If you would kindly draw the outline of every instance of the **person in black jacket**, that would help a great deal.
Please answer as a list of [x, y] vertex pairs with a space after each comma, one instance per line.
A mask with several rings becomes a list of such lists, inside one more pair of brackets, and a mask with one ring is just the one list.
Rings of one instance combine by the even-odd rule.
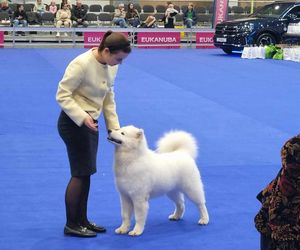
[[194, 4], [190, 3], [189, 2], [187, 10], [185, 12], [183, 17], [184, 23], [188, 29], [189, 28], [190, 28], [197, 23], [197, 19], [196, 12], [195, 13], [193, 5]]
[[4, 2], [3, 0], [0, 10], [0, 12], [4, 12], [8, 13], [9, 17], [11, 18], [13, 14], [13, 10], [9, 7], [7, 0], [5, 0]]
[[[23, 27], [27, 27], [28, 25], [28, 19], [25, 11], [24, 10], [24, 6], [21, 4], [17, 4], [17, 10], [14, 12], [13, 17], [13, 24], [15, 27], [19, 27], [17, 26], [22, 25]], [[20, 34], [20, 35], [24, 36], [26, 34], [23, 32], [17, 32], [16, 35]]]
[[77, 0], [76, 3], [76, 4], [72, 9], [72, 15], [71, 19], [73, 20], [73, 27], [78, 27], [78, 25], [83, 25], [81, 26], [86, 27], [88, 26], [88, 22], [86, 20], [87, 8], [86, 10], [82, 4], [81, 0]]
[[19, 26], [20, 24], [24, 27], [27, 27], [28, 25], [26, 12], [24, 10], [24, 6], [21, 4], [17, 4], [17, 10], [14, 12], [13, 17], [13, 22], [14, 26]]

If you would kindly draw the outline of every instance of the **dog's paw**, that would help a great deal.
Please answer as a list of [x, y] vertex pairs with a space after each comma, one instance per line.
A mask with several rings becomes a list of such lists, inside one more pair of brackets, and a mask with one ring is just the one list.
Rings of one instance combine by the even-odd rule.
[[133, 236], [138, 236], [142, 234], [143, 232], [144, 231], [137, 230], [133, 230], [129, 232], [128, 235]]
[[209, 219], [205, 217], [203, 218], [201, 218], [198, 222], [199, 225], [207, 225], [209, 221]]
[[128, 233], [129, 230], [128, 227], [124, 227], [122, 226], [118, 228], [115, 230], [115, 233], [120, 234], [124, 234]]
[[175, 214], [171, 214], [168, 218], [168, 219], [173, 221], [177, 221], [181, 219], [181, 217]]

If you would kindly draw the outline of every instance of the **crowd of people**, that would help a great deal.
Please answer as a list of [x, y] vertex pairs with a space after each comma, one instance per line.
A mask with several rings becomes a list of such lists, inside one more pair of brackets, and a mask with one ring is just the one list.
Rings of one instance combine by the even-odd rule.
[[[49, 12], [53, 14], [55, 18], [55, 25], [58, 29], [63, 26], [67, 28], [72, 27], [88, 27], [89, 24], [86, 18], [88, 10], [83, 4], [81, 0], [76, 0], [75, 6], [71, 4], [70, 0], [62, 0], [61, 5], [56, 4], [55, 0], [51, 0], [49, 5], [43, 3], [43, 0], [36, 0], [32, 10], [33, 15], [28, 16], [25, 10], [23, 4], [17, 4], [16, 11], [10, 8], [7, 0], [3, 0], [0, 8], [0, 12], [6, 12], [9, 16], [8, 25], [19, 27], [19, 26], [26, 27], [30, 24], [42, 24], [42, 18], [45, 12]], [[174, 28], [176, 21], [176, 15], [178, 15], [179, 11], [175, 9], [172, 2], [166, 2], [166, 10], [163, 17], [158, 21], [155, 16], [150, 14], [145, 20], [141, 21], [140, 14], [136, 8], [135, 8], [133, 3], [129, 3], [126, 7], [123, 3], [119, 4], [114, 13], [112, 22], [113, 24], [122, 28], [132, 27], [151, 28], [157, 27], [157, 22], [162, 22], [165, 28]], [[189, 3], [187, 10], [183, 14], [183, 21], [187, 28], [190, 28], [197, 23], [197, 17], [192, 3]], [[60, 32], [57, 32], [56, 36], [60, 37]], [[23, 35], [25, 32], [19, 32]], [[66, 32], [64, 36], [68, 36]]]
[[[27, 27], [29, 23], [34, 24], [42, 24], [42, 18], [45, 12], [51, 12], [55, 17], [56, 28], [63, 26], [67, 28], [72, 26], [73, 27], [77, 27], [81, 24], [84, 28], [88, 26], [88, 22], [86, 20], [87, 9], [83, 7], [81, 0], [76, 0], [76, 5], [72, 6], [69, 0], [62, 0], [59, 9], [55, 1], [56, 0], [51, 0], [49, 5], [44, 4], [41, 0], [36, 0], [36, 1], [31, 12], [34, 14], [29, 17], [24, 9], [24, 4], [17, 4], [15, 12], [10, 8], [7, 0], [4, 0], [1, 4], [0, 12], [4, 12], [8, 13], [10, 20], [8, 20], [9, 24], [16, 27], [18, 26]], [[60, 36], [59, 31], [56, 36]], [[24, 35], [24, 32], [19, 32], [23, 35]], [[64, 34], [67, 36], [67, 33]]]

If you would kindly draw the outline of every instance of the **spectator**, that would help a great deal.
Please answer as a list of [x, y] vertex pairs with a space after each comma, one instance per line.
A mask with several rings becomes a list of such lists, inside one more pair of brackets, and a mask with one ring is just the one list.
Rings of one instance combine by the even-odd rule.
[[167, 11], [166, 9], [165, 15], [163, 19], [164, 23], [164, 27], [167, 28], [174, 28], [175, 18], [175, 17], [178, 13], [179, 12], [175, 9], [173, 4], [171, 2], [168, 6]]
[[197, 19], [196, 12], [195, 13], [193, 5], [194, 4], [190, 3], [189, 2], [187, 10], [185, 12], [183, 17], [184, 23], [188, 29], [189, 28], [190, 28], [197, 23]]
[[42, 0], [36, 0], [36, 2], [33, 9], [33, 12], [35, 12], [35, 15], [34, 20], [31, 21], [39, 24], [42, 24], [42, 15], [46, 12], [46, 8], [44, 4], [43, 5]]
[[138, 12], [134, 7], [133, 3], [129, 3], [128, 5], [128, 9], [126, 13], [126, 16], [125, 17], [128, 23], [133, 27], [137, 27], [140, 23], [140, 17]]
[[76, 0], [76, 4], [73, 8], [72, 11], [72, 17], [71, 17], [73, 21], [73, 27], [79, 27], [77, 26], [82, 25], [83, 27], [87, 27], [88, 26], [88, 22], [86, 20], [87, 8], [86, 10], [82, 4], [81, 0]]
[[[59, 28], [60, 28], [63, 24], [65, 28], [67, 28], [71, 27], [71, 12], [69, 8], [67, 3], [65, 3], [62, 9], [58, 10], [57, 15], [56, 13], [56, 18], [57, 22], [56, 27]], [[59, 37], [60, 35], [59, 31], [58, 33], [57, 31], [56, 37]], [[68, 36], [68, 34], [66, 33], [63, 34], [66, 36]]]
[[33, 11], [35, 12], [40, 16], [42, 16], [46, 11], [45, 5], [42, 3], [42, 0], [36, 0], [36, 2], [34, 6]]
[[51, 0], [51, 2], [49, 6], [49, 12], [50, 12], [54, 15], [56, 15], [58, 9], [56, 4], [55, 0]]
[[120, 26], [121, 28], [125, 28], [127, 27], [125, 19], [126, 13], [124, 8], [124, 4], [122, 3], [121, 2], [118, 6], [118, 7], [115, 11], [113, 21], [114, 24]]
[[[13, 15], [13, 11], [9, 6], [7, 0], [5, 0], [4, 2], [3, 0], [0, 10], [0, 12], [4, 12], [8, 13], [8, 14], [11, 19]], [[7, 21], [9, 21], [8, 19]]]
[[[19, 27], [17, 26], [22, 25], [23, 27], [27, 27], [28, 25], [26, 12], [24, 10], [24, 6], [21, 4], [17, 4], [17, 10], [14, 12], [13, 17], [13, 24], [15, 27]], [[25, 34], [24, 32], [20, 32], [16, 34], [26, 35]]]
[[265, 189], [258, 194], [257, 198], [262, 204], [262, 206], [255, 218], [255, 225], [261, 236], [261, 250], [300, 250], [300, 167], [300, 135], [297, 135], [286, 142], [281, 150], [282, 167], [277, 175]]
[[140, 28], [155, 28], [155, 26], [156, 18], [154, 16], [150, 15], [151, 16], [148, 16], [146, 20], [144, 22], [143, 21], [139, 27]]

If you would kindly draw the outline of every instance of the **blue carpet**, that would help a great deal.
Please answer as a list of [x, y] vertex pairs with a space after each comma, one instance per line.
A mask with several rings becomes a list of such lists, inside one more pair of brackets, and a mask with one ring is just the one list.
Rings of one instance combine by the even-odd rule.
[[0, 101], [0, 167], [1, 171], [0, 180], [0, 213], [2, 217], [2, 231], [0, 235], [0, 250], [57, 250], [126, 249], [164, 249], [251, 250], [259, 248], [259, 238], [252, 220], [260, 206], [254, 197], [276, 174], [280, 166], [280, 148], [286, 140], [299, 132], [300, 123], [298, 94], [300, 90], [298, 79], [300, 64], [286, 61], [264, 60], [241, 60], [240, 55], [226, 56], [219, 50], [135, 50], [120, 67], [115, 86], [119, 117], [122, 125], [132, 124], [144, 128], [150, 148], [154, 148], [156, 140], [169, 129], [184, 129], [194, 134], [198, 141], [200, 150], [198, 161], [206, 191], [207, 205], [211, 220], [208, 226], [197, 226], [198, 212], [194, 205], [187, 200], [185, 218], [179, 222], [171, 222], [166, 218], [173, 209], [173, 205], [165, 196], [151, 201], [145, 234], [137, 238], [115, 235], [113, 230], [120, 225], [120, 208], [118, 195], [114, 186], [112, 168], [113, 146], [106, 141], [103, 117], [100, 121], [100, 145], [97, 174], [93, 176], [89, 206], [89, 218], [108, 227], [108, 233], [92, 239], [64, 238], [62, 231], [65, 222], [64, 193], [69, 177], [68, 163], [64, 146], [56, 131], [56, 124], [59, 108], [55, 101], [57, 85], [68, 63], [85, 49], [3, 49], [0, 53], [1, 66]]

